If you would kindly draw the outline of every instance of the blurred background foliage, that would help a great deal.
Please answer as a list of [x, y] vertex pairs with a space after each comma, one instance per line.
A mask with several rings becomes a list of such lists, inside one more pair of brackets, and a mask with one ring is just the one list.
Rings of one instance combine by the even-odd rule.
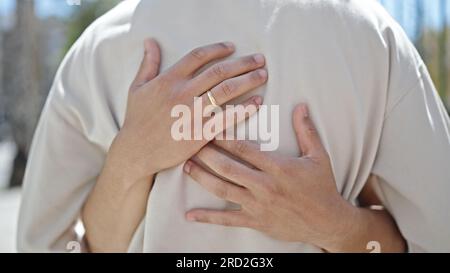
[[67, 40], [63, 50], [65, 54], [82, 33], [94, 20], [102, 15], [121, 1], [119, 0], [114, 0], [92, 1], [83, 2], [78, 9], [74, 11], [72, 17], [68, 20], [67, 27]]
[[[80, 5], [68, 5], [65, 0], [0, 0], [0, 127], [0, 188], [20, 186], [22, 182], [34, 130], [58, 66], [64, 56], [73, 44], [88, 26], [95, 20], [117, 4], [121, 0], [81, 0]], [[6, 164], [10, 160], [13, 164]]]
[[[33, 132], [56, 70], [62, 58], [71, 46], [86, 28], [97, 18], [116, 5], [121, 0], [81, 0], [80, 6], [69, 6], [65, 0], [0, 0], [0, 189], [21, 184]], [[450, 0], [379, 0], [404, 28], [424, 59], [442, 98], [446, 105], [450, 106], [449, 36], [450, 30], [448, 23]]]

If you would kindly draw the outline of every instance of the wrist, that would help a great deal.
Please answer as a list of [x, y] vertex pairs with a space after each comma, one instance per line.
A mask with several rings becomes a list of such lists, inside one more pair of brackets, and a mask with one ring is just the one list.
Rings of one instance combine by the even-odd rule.
[[107, 154], [104, 167], [101, 175], [108, 178], [108, 180], [113, 180], [126, 190], [131, 188], [140, 181], [147, 180], [155, 175], [157, 173], [152, 171], [152, 166], [148, 165], [142, 168], [140, 162], [139, 164], [138, 156], [135, 156], [131, 147], [128, 143], [132, 143], [120, 132], [114, 139]]
[[361, 242], [360, 238], [366, 228], [368, 222], [364, 213], [361, 208], [356, 207], [344, 200], [342, 206], [335, 206], [339, 208], [334, 215], [330, 217], [331, 221], [329, 225], [331, 230], [328, 234], [327, 238], [324, 237], [323, 244], [319, 246], [328, 252], [332, 253], [351, 252], [355, 249], [363, 250], [365, 246], [359, 246], [355, 247], [355, 242]]

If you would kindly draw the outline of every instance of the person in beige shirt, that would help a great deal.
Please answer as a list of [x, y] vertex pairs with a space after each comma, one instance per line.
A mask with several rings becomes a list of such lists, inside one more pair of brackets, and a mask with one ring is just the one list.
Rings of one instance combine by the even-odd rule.
[[[93, 251], [103, 250], [96, 246], [111, 244], [109, 250], [127, 250], [131, 252], [310, 252], [362, 250], [371, 241], [380, 241], [382, 250], [401, 252], [404, 239], [410, 252], [444, 252], [450, 250], [450, 167], [450, 120], [420, 57], [401, 29], [375, 0], [311, 0], [189, 1], [127, 0], [98, 20], [84, 33], [65, 58], [57, 75], [37, 129], [27, 169], [18, 232], [18, 245], [20, 252], [65, 251], [69, 242], [80, 240], [75, 233], [75, 225], [81, 216], [87, 231], [86, 237]], [[172, 102], [189, 104], [187, 97], [202, 96], [204, 102], [214, 102], [204, 92], [210, 89], [218, 104], [237, 103], [279, 105], [279, 138], [276, 153], [262, 152], [250, 142], [174, 142], [168, 134], [171, 120], [168, 114]], [[358, 199], [371, 173], [378, 178], [371, 187], [389, 214], [358, 208]], [[216, 80], [204, 73], [218, 70], [209, 62], [232, 55], [226, 61], [234, 70]], [[265, 61], [249, 63], [243, 56], [262, 52]], [[255, 112], [246, 123], [250, 124], [263, 114]], [[190, 49], [212, 44], [185, 56]], [[240, 158], [226, 157], [222, 150], [226, 150]], [[235, 89], [222, 87], [232, 79]], [[140, 69], [144, 39], [146, 52]], [[218, 41], [230, 41], [234, 44], [213, 44]], [[237, 131], [246, 130], [242, 122]]]

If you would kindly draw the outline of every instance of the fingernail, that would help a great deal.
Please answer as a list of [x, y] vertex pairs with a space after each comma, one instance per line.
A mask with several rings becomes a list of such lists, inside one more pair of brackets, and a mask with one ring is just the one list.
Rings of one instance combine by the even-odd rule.
[[192, 165], [193, 164], [189, 161], [187, 161], [184, 166], [184, 171], [185, 173], [190, 174], [191, 169]]
[[235, 49], [235, 45], [231, 42], [224, 42], [224, 45], [231, 50], [234, 50]]
[[256, 63], [260, 65], [265, 63], [265, 59], [264, 55], [260, 54], [255, 54], [253, 57]]
[[309, 116], [309, 110], [306, 104], [302, 104], [301, 108], [302, 110], [303, 116], [304, 118], [308, 118]]
[[262, 105], [263, 100], [262, 97], [258, 96], [253, 99], [253, 100], [256, 105]]
[[266, 70], [264, 69], [260, 69], [259, 71], [258, 69], [258, 74], [262, 77], [260, 78], [265, 78], [263, 79], [267, 78], [268, 74]]

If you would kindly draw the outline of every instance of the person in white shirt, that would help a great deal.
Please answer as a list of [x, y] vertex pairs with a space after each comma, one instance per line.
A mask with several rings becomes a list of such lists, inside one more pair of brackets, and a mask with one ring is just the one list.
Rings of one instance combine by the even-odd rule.
[[[36, 133], [27, 171], [19, 224], [18, 245], [20, 251], [65, 251], [68, 243], [77, 239], [74, 228], [79, 217], [83, 219], [90, 251], [168, 252], [342, 252], [364, 251], [369, 241], [379, 241], [382, 251], [438, 252], [450, 250], [449, 192], [450, 188], [450, 120], [422, 61], [402, 30], [374, 0], [314, 0], [187, 1], [129, 0], [122, 3], [91, 26], [68, 53], [57, 75]], [[204, 103], [232, 104], [279, 105], [279, 146], [276, 153], [261, 152], [256, 144], [244, 141], [176, 142], [170, 136], [170, 109], [177, 104], [191, 105], [194, 96], [202, 96]], [[378, 177], [371, 186], [386, 211], [377, 211], [358, 207], [358, 200], [371, 174]], [[137, 74], [144, 39], [146, 55]], [[210, 62], [235, 53], [232, 57], [215, 64]], [[189, 50], [212, 43], [184, 57]], [[246, 123], [252, 123], [259, 114], [255, 112]], [[218, 41], [230, 41], [234, 44], [213, 44]], [[229, 157], [224, 149], [240, 158]]]

